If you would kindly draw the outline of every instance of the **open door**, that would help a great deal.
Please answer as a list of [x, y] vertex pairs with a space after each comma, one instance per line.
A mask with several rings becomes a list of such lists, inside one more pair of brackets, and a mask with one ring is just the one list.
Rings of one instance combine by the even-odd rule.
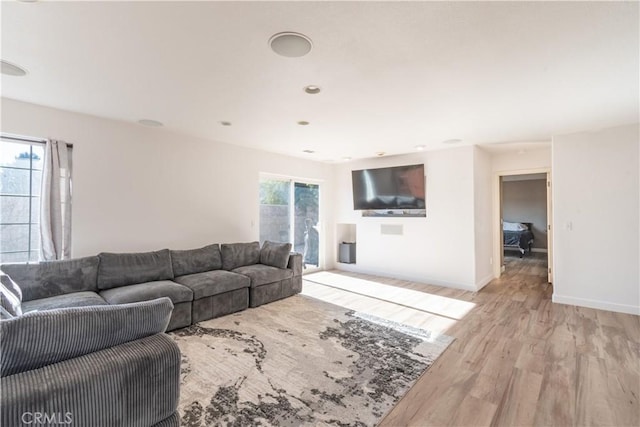
[[503, 215], [503, 179], [501, 175], [499, 178], [499, 230], [500, 235], [499, 239], [500, 245], [500, 273], [503, 273], [505, 271], [504, 252], [503, 242], [504, 240], [503, 224], [504, 220]]
[[548, 267], [548, 282], [553, 284], [553, 258], [552, 254], [553, 248], [553, 240], [552, 235], [553, 231], [552, 222], [552, 199], [551, 180], [550, 173], [547, 173], [547, 249], [548, 261], [547, 259]]

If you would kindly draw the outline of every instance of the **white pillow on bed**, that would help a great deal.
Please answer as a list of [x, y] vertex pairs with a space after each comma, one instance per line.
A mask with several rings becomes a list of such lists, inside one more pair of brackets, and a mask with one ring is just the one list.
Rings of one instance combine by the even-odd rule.
[[521, 223], [513, 223], [505, 221], [503, 223], [503, 231], [522, 231], [529, 230], [527, 226]]

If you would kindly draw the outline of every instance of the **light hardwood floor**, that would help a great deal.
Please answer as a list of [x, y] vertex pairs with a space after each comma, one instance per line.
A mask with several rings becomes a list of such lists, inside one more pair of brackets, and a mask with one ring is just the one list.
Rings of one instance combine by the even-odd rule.
[[456, 340], [419, 380], [382, 421], [380, 426], [548, 426], [640, 426], [640, 317], [551, 303], [552, 287], [546, 281], [546, 260], [535, 256], [526, 258], [506, 257], [506, 273], [477, 293], [379, 277], [333, 271], [305, 276], [303, 293], [335, 304], [453, 336]]

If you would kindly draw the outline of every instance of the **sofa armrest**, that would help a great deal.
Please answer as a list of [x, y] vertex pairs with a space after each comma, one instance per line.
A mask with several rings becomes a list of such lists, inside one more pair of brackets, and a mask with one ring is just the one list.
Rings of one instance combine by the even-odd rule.
[[2, 343], [2, 349], [0, 353], [0, 376], [4, 377], [18, 373], [35, 369], [156, 334], [166, 330], [174, 306], [169, 298], [164, 297], [155, 300], [129, 304], [68, 308], [31, 312], [15, 318], [0, 321], [0, 339]]
[[2, 378], [0, 385], [0, 402], [1, 406], [0, 425], [13, 426], [38, 423], [33, 417], [55, 417], [55, 421], [46, 424], [88, 426], [150, 426], [166, 419], [177, 411], [179, 393], [181, 356], [177, 344], [165, 334], [154, 335], [51, 365]]
[[302, 254], [295, 252], [291, 252], [289, 258], [287, 268], [293, 270], [294, 276], [301, 276], [303, 267], [302, 262]]

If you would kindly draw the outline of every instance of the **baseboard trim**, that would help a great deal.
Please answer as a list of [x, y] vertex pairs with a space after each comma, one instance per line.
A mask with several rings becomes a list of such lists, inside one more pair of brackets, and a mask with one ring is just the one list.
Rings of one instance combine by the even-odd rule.
[[636, 306], [623, 304], [614, 303], [603, 301], [586, 299], [574, 297], [559, 295], [554, 293], [552, 296], [552, 302], [557, 303], [577, 306], [602, 310], [636, 315], [640, 315], [640, 306]]
[[411, 281], [425, 284], [458, 289], [474, 292], [480, 290], [474, 285], [449, 282], [422, 277], [392, 273], [370, 269], [364, 269], [359, 267], [355, 264], [345, 264], [337, 263], [334, 269], [357, 273], [373, 275], [387, 278]]
[[478, 282], [476, 284], [476, 290], [479, 291], [493, 280], [495, 277], [493, 273], [490, 274]]

